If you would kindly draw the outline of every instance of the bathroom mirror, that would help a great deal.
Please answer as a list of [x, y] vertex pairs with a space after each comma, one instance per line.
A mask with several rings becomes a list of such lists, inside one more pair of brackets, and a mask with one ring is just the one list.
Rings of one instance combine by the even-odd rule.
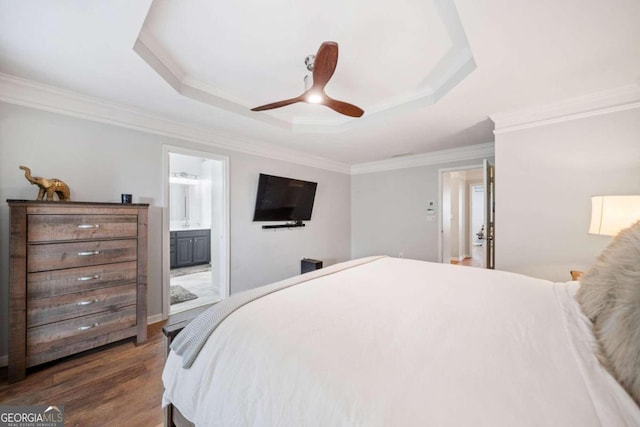
[[171, 197], [170, 204], [170, 221], [189, 221], [190, 186], [190, 185], [175, 183], [170, 183], [170, 193]]

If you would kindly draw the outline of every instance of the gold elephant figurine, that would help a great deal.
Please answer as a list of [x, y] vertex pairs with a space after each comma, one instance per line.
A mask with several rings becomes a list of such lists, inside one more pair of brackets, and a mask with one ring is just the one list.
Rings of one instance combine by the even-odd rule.
[[30, 168], [23, 166], [19, 166], [20, 169], [25, 171], [25, 178], [33, 185], [37, 185], [39, 188], [39, 192], [36, 200], [44, 200], [44, 196], [46, 192], [48, 202], [54, 199], [54, 194], [58, 195], [59, 200], [64, 201], [71, 201], [70, 190], [67, 184], [56, 178], [47, 179], [40, 177], [32, 177]]

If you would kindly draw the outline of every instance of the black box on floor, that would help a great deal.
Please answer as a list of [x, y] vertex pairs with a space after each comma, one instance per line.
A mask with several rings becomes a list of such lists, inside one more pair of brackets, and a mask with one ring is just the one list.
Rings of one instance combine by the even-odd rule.
[[303, 274], [312, 271], [317, 270], [323, 267], [323, 262], [319, 260], [311, 259], [307, 258], [303, 258], [301, 261], [301, 273]]

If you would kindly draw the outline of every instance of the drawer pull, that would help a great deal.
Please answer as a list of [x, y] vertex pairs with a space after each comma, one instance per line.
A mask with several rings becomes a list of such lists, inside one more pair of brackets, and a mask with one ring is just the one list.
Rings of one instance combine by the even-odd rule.
[[80, 306], [84, 306], [95, 303], [99, 302], [99, 299], [94, 299], [92, 300], [86, 300], [77, 302], [77, 305]]
[[96, 275], [92, 276], [85, 276], [79, 277], [75, 280], [80, 281], [84, 281], [95, 280], [100, 279], [101, 276], [99, 275]]
[[76, 227], [79, 229], [96, 229], [100, 227], [100, 225], [98, 224], [81, 224]]
[[99, 323], [95, 323], [92, 325], [87, 325], [78, 327], [78, 330], [83, 331], [85, 331], [91, 329], [100, 325]]
[[78, 252], [77, 255], [80, 256], [86, 256], [99, 255], [101, 252], [99, 250], [95, 250], [93, 251], [88, 251]]

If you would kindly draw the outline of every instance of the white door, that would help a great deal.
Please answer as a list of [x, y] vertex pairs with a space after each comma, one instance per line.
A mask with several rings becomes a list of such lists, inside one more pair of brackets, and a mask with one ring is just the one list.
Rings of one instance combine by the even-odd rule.
[[494, 251], [495, 241], [495, 180], [494, 167], [486, 158], [483, 162], [485, 197], [485, 210], [484, 221], [485, 225], [484, 248], [484, 267], [490, 269], [495, 269], [495, 263]]

